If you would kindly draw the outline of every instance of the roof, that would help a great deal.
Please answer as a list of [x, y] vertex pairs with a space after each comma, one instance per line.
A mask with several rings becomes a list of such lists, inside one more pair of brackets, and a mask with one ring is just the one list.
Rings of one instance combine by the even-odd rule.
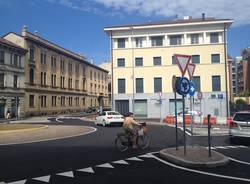
[[116, 28], [133, 27], [149, 26], [164, 25], [173, 25], [177, 24], [194, 23], [201, 23], [208, 22], [206, 23], [213, 22], [219, 22], [228, 21], [230, 24], [233, 23], [233, 19], [216, 19], [212, 17], [209, 17], [204, 19], [200, 18], [196, 18], [182, 19], [167, 21], [162, 21], [150, 22], [138, 24], [119, 25], [115, 26], [105, 27], [104, 30], [106, 29]]
[[27, 50], [23, 48], [18, 45], [11, 42], [1, 37], [0, 38], [0, 44], [6, 45], [12, 47], [13, 47], [20, 50], [24, 52], [27, 52]]
[[[5, 36], [12, 33], [13, 34], [18, 35], [16, 36], [22, 37], [29, 40], [40, 44], [44, 46], [50, 48], [48, 49], [56, 50], [56, 52], [61, 52], [63, 54], [82, 62], [104, 72], [108, 73], [110, 71], [108, 71], [89, 62], [88, 62], [86, 58], [80, 55], [62, 47], [41, 37], [32, 33], [25, 31], [27, 34], [24, 36], [21, 35], [14, 32], [10, 32], [5, 35]], [[21, 47], [20, 47], [20, 48], [24, 49]], [[47, 43], [49, 44], [44, 44]], [[10, 43], [12, 43], [11, 41]]]

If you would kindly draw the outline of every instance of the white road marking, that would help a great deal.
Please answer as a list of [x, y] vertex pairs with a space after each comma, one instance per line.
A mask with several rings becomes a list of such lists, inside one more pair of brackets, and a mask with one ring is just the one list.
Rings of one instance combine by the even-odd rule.
[[198, 173], [199, 174], [207, 175], [217, 177], [229, 179], [235, 180], [244, 181], [250, 182], [250, 179], [246, 178], [235, 177], [231, 176], [218, 174], [207, 172], [202, 171], [198, 170], [192, 169], [187, 168], [173, 164], [159, 158], [153, 155], [152, 155], [154, 158], [160, 162], [161, 162], [172, 167], [183, 170], [190, 172]]
[[1, 144], [0, 145], [1, 146], [8, 145], [12, 145], [25, 144], [36, 143], [40, 142], [51, 141], [63, 139], [76, 137], [86, 135], [94, 132], [98, 130], [97, 129], [93, 127], [87, 126], [84, 127], [90, 127], [92, 130], [88, 132], [78, 134], [74, 135], [67, 136], [56, 138], [46, 139], [34, 141], [21, 142], [17, 143]]
[[227, 147], [223, 146], [215, 146], [216, 149], [229, 149]]
[[7, 184], [25, 184], [27, 180], [22, 180], [18, 181], [9, 183]]
[[56, 174], [57, 175], [69, 177], [74, 177], [74, 175], [72, 171], [67, 171], [69, 172], [64, 172]]
[[[189, 133], [186, 129], [185, 133], [190, 136], [192, 136], [191, 133]], [[178, 129], [182, 130], [183, 131], [184, 131], [183, 127], [178, 127]]]
[[50, 175], [45, 176], [34, 178], [31, 179], [41, 181], [48, 183], [49, 183], [50, 177]]
[[243, 146], [241, 145], [236, 147], [243, 148], [249, 148], [247, 146]]
[[91, 173], [95, 173], [93, 169], [91, 168], [93, 167], [87, 167], [89, 168], [85, 168], [77, 170], [77, 171]]
[[153, 154], [146, 154], [142, 155], [138, 156], [138, 157], [145, 158], [153, 158], [152, 155]]
[[112, 163], [118, 164], [122, 164], [129, 165], [129, 163], [124, 160], [120, 160], [112, 162]]
[[54, 119], [56, 120], [56, 122], [62, 123], [64, 122], [58, 119], [63, 119], [63, 117], [59, 117], [59, 118]]
[[144, 161], [142, 159], [135, 157], [130, 157], [132, 158], [128, 158], [125, 160], [136, 161]]
[[108, 168], [114, 168], [111, 164], [107, 163], [99, 165], [95, 166], [97, 167]]
[[232, 148], [239, 148], [236, 146], [227, 146], [225, 147]]
[[229, 157], [227, 157], [231, 160], [242, 164], [249, 165], [250, 165], [250, 163], [248, 162], [243, 161], [239, 160]]

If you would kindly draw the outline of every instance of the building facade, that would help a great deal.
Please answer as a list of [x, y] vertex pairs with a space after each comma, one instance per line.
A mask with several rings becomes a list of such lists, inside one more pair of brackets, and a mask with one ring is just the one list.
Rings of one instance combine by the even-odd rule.
[[25, 62], [24, 68], [25, 74], [24, 82], [25, 84], [25, 95], [24, 97], [25, 101], [24, 105], [25, 116], [40, 115], [61, 114], [65, 113], [83, 111], [90, 107], [109, 106], [108, 99], [108, 81], [107, 79], [108, 71], [101, 68], [88, 62], [86, 58], [78, 54], [74, 53], [38, 36], [39, 35], [28, 32], [26, 26], [22, 30], [21, 35], [11, 32], [4, 36], [4, 38], [28, 50], [28, 52], [24, 58]]
[[[204, 114], [209, 114], [220, 116], [227, 116], [228, 110], [228, 73], [225, 61], [227, 61], [227, 45], [226, 41], [227, 29], [234, 21], [230, 19], [219, 19], [209, 18], [193, 19], [190, 17], [184, 17], [186, 19], [166, 22], [153, 22], [144, 24], [107, 27], [103, 29], [110, 36], [111, 50], [111, 55], [113, 75], [113, 107], [124, 114], [129, 111], [133, 111], [136, 117], [159, 118], [163, 118], [165, 115], [174, 113], [174, 94], [172, 90], [172, 75], [181, 76], [173, 54], [183, 54], [192, 56], [192, 63], [196, 64], [196, 68], [193, 79], [197, 87], [197, 90], [203, 92], [203, 98], [200, 103], [195, 94], [194, 107], [195, 111], [201, 109]], [[178, 111], [181, 111], [181, 96], [178, 96]], [[189, 101], [186, 97], [186, 107], [189, 107]]]
[[0, 38], [0, 118], [5, 118], [8, 110], [11, 118], [18, 117], [24, 117], [24, 98], [25, 94], [24, 89], [25, 85], [24, 84], [24, 61], [25, 55], [27, 51], [19, 46], [10, 42], [6, 39]]

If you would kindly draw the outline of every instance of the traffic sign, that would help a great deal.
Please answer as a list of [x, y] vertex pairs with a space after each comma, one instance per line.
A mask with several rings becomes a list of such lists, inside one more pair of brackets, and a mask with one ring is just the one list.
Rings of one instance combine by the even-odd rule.
[[189, 76], [189, 78], [191, 81], [195, 70], [196, 65], [192, 63], [189, 63], [187, 67], [188, 74]]
[[218, 94], [218, 99], [223, 99], [223, 94]]
[[187, 69], [188, 64], [190, 63], [191, 57], [190, 55], [186, 55], [174, 54], [176, 61], [177, 65], [178, 65], [180, 70], [182, 74], [182, 76], [184, 76]]
[[194, 96], [195, 92], [196, 92], [196, 88], [194, 82], [192, 81], [190, 81], [190, 87], [189, 94], [190, 96]]
[[173, 75], [172, 80], [172, 86], [173, 92], [176, 92], [176, 86], [175, 88], [176, 80], [177, 79], [175, 75]]
[[177, 93], [181, 95], [185, 95], [189, 93], [190, 88], [190, 84], [189, 80], [185, 77], [180, 77], [182, 78], [177, 78], [176, 83], [176, 89]]
[[202, 92], [199, 91], [197, 94], [197, 97], [200, 101], [203, 97], [203, 96]]

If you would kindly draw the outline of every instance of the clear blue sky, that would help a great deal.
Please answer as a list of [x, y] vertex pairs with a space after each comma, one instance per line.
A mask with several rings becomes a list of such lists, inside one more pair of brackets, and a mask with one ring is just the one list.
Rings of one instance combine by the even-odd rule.
[[[250, 0], [243, 0], [238, 4], [231, 0], [215, 0], [216, 7], [205, 5], [200, 5], [199, 0], [181, 0], [172, 4], [170, 0], [159, 0], [155, 2], [151, 0], [86, 0], [0, 0], [0, 16], [1, 20], [0, 35], [2, 36], [11, 31], [19, 33], [23, 25], [27, 26], [29, 31], [33, 32], [37, 30], [40, 36], [65, 48], [77, 53], [84, 53], [89, 59], [93, 58], [96, 65], [109, 59], [109, 41], [107, 36], [102, 29], [107, 26], [135, 23], [141, 23], [149, 21], [167, 20], [171, 20], [177, 12], [180, 18], [184, 15], [191, 15], [195, 17], [200, 16], [203, 11], [209, 16], [213, 16], [217, 18], [231, 18], [236, 20], [234, 26], [230, 28], [228, 36], [229, 44], [229, 54], [234, 57], [240, 55], [240, 50], [250, 45]], [[186, 6], [191, 3], [191, 8], [186, 9]], [[227, 7], [229, 3], [231, 7]], [[179, 14], [177, 10], [181, 10]]]

